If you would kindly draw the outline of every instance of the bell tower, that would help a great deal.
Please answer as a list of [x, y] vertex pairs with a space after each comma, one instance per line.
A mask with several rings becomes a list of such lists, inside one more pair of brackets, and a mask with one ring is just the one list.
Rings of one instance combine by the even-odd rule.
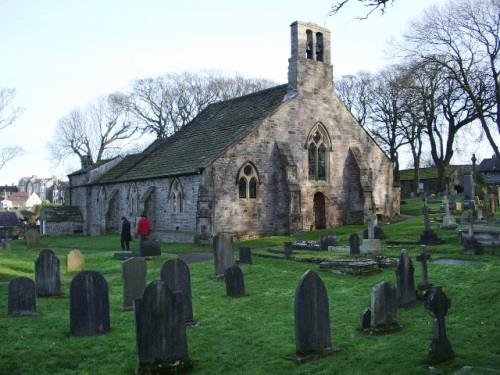
[[333, 74], [331, 62], [331, 54], [330, 31], [315, 24], [296, 21], [290, 25], [291, 29], [291, 56], [289, 60], [288, 81], [289, 88], [301, 92], [316, 92], [320, 90], [333, 89]]

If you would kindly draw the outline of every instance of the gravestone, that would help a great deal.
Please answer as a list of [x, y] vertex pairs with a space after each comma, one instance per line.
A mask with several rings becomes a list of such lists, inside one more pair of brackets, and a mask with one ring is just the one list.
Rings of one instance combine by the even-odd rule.
[[420, 254], [416, 258], [417, 261], [421, 263], [422, 280], [419, 284], [417, 288], [417, 294], [420, 298], [424, 299], [426, 295], [432, 288], [432, 284], [428, 280], [428, 260], [430, 260], [431, 256], [426, 250], [426, 246], [421, 246], [421, 250]]
[[433, 337], [428, 355], [428, 363], [435, 364], [453, 359], [455, 355], [446, 334], [445, 317], [452, 303], [443, 291], [441, 287], [437, 286], [432, 288], [432, 291], [425, 304], [425, 307], [433, 318]]
[[252, 255], [251, 248], [247, 247], [240, 247], [239, 250], [239, 263], [242, 264], [252, 264]]
[[145, 239], [145, 240], [140, 241], [140, 256], [143, 257], [160, 256], [161, 254], [161, 247], [159, 242], [154, 240], [149, 239]]
[[30, 279], [26, 277], [19, 277], [11, 280], [8, 287], [8, 316], [12, 317], [33, 316], [38, 315], [36, 307], [36, 290], [35, 283]]
[[424, 198], [424, 203], [422, 208], [424, 220], [424, 231], [420, 238], [420, 243], [429, 245], [438, 244], [443, 243], [432, 229], [430, 222], [430, 215], [429, 217], [430, 212], [427, 201], [427, 198]]
[[35, 262], [35, 281], [37, 293], [38, 296], [57, 296], [62, 294], [61, 290], [60, 269], [60, 263], [58, 258], [51, 249], [45, 249], [40, 252]]
[[226, 269], [230, 267], [234, 264], [232, 243], [233, 241], [231, 233], [223, 232], [219, 232], [214, 238], [214, 253], [215, 275], [218, 278], [222, 278]]
[[286, 259], [290, 259], [293, 253], [293, 251], [292, 246], [293, 246], [292, 242], [284, 242], [284, 255]]
[[366, 231], [367, 238], [364, 238], [361, 246], [360, 251], [364, 253], [378, 251], [381, 249], [380, 239], [375, 238], [375, 228], [376, 216], [373, 210], [369, 209], [367, 216], [367, 221], [368, 227]]
[[401, 251], [401, 252], [397, 268], [396, 267], [397, 289], [398, 303], [400, 307], [405, 307], [411, 304], [416, 301], [416, 296], [414, 276], [414, 267], [410, 258], [405, 250]]
[[85, 260], [83, 255], [80, 250], [74, 249], [69, 252], [67, 256], [67, 272], [79, 272], [84, 270], [85, 268]]
[[192, 302], [192, 295], [190, 271], [188, 266], [182, 259], [176, 259], [174, 260], [169, 260], [163, 264], [160, 273], [160, 277], [161, 281], [165, 282], [168, 288], [172, 291], [181, 293], [181, 296], [183, 308], [183, 312], [185, 323], [190, 325], [194, 324]]
[[331, 354], [336, 351], [331, 342], [329, 307], [328, 295], [326, 288], [320, 277], [313, 271], [307, 270], [299, 282], [295, 295], [294, 307], [295, 311], [295, 330], [296, 360], [300, 362]]
[[225, 271], [224, 277], [225, 281], [226, 289], [226, 296], [234, 298], [241, 297], [246, 295], [243, 274], [241, 270], [237, 265], [233, 265]]
[[443, 198], [444, 208], [444, 215], [442, 223], [440, 227], [444, 229], [455, 229], [457, 226], [455, 219], [453, 215], [451, 215], [450, 208], [449, 200], [447, 195], [446, 194]]
[[468, 232], [467, 236], [463, 239], [464, 250], [466, 254], [477, 255], [483, 254], [484, 250], [482, 244], [475, 238], [473, 226], [473, 215], [472, 210], [467, 210], [466, 213], [465, 218], [468, 223]]
[[11, 246], [9, 240], [6, 238], [0, 238], [0, 249], [3, 250], [10, 250], [11, 248]]
[[463, 177], [464, 189], [464, 201], [471, 201], [473, 200], [475, 195], [474, 188], [474, 183], [473, 176], [471, 172], [465, 172]]
[[[386, 238], [385, 232], [384, 231], [381, 226], [376, 225], [376, 226], [373, 227], [373, 238], [376, 239], [381, 240]], [[363, 232], [363, 238], [365, 239], [369, 239], [370, 234], [368, 229], [365, 229]]]
[[381, 282], [373, 287], [371, 293], [371, 308], [363, 312], [363, 324], [366, 324], [369, 315], [369, 327], [362, 326], [367, 332], [378, 334], [393, 332], [402, 329], [397, 320], [397, 310], [398, 306], [397, 299], [397, 292], [396, 288], [392, 286], [390, 282]]
[[333, 246], [333, 247], [337, 246], [337, 239], [335, 234], [326, 234], [320, 236], [320, 249], [324, 251], [327, 251], [329, 246]]
[[36, 230], [34, 229], [30, 229], [26, 231], [25, 236], [26, 244], [28, 249], [35, 249], [40, 247], [40, 233]]
[[147, 264], [144, 258], [140, 257], [126, 259], [122, 264], [123, 297], [123, 303], [122, 308], [124, 311], [133, 310], [133, 301], [142, 297], [146, 284], [147, 268]]
[[172, 292], [164, 281], [154, 281], [147, 286], [141, 299], [135, 300], [135, 306], [136, 338], [139, 364], [136, 374], [176, 374], [185, 373], [192, 369], [193, 364], [188, 355], [186, 328], [184, 318], [182, 297], [180, 292]]
[[360, 239], [358, 234], [356, 233], [354, 233], [350, 235], [349, 239], [350, 251], [350, 255], [359, 255], [360, 253]]
[[84, 271], [73, 277], [70, 288], [70, 334], [76, 336], [89, 336], [103, 334], [110, 330], [109, 298], [108, 291], [108, 285], [105, 279], [100, 273], [93, 271]]

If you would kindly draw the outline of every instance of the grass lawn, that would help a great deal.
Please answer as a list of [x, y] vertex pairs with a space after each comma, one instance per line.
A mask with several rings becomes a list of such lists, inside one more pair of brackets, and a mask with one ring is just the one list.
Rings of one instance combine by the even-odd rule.
[[[447, 242], [443, 245], [428, 247], [434, 259], [444, 257], [482, 260], [482, 265], [465, 267], [429, 264], [429, 276], [432, 283], [442, 286], [453, 302], [447, 318], [448, 335], [457, 357], [453, 362], [439, 365], [432, 371], [424, 364], [432, 335], [432, 319], [421, 305], [408, 309], [399, 310], [399, 321], [404, 327], [402, 331], [386, 336], [370, 336], [362, 334], [357, 330], [363, 309], [370, 306], [370, 290], [376, 283], [387, 280], [395, 283], [394, 269], [387, 269], [376, 275], [360, 277], [319, 272], [329, 293], [332, 343], [342, 350], [330, 357], [298, 366], [285, 358], [295, 351], [293, 306], [295, 289], [300, 278], [307, 269], [319, 270], [317, 265], [254, 256], [254, 265], [243, 267], [248, 297], [236, 299], [225, 298], [225, 283], [211, 280], [213, 262], [191, 264], [194, 316], [201, 324], [188, 328], [188, 346], [196, 374], [447, 374], [467, 365], [500, 369], [500, 255], [493, 255], [490, 248], [481, 256], [464, 255], [455, 232], [436, 229], [437, 234]], [[61, 273], [65, 295], [60, 298], [38, 298], [37, 305], [40, 316], [25, 318], [7, 318], [7, 286], [10, 279], [20, 276], [34, 277], [33, 268], [38, 251], [26, 250], [23, 241], [14, 241], [12, 250], [0, 252], [0, 374], [132, 374], [136, 366], [135, 328], [133, 312], [121, 312], [122, 295], [121, 262], [111, 258], [119, 243], [117, 236], [88, 237], [80, 236], [44, 237], [41, 248], [52, 248], [61, 260]], [[107, 335], [81, 338], [69, 337], [69, 284], [74, 275], [65, 272], [65, 256], [71, 248], [81, 249], [86, 259], [87, 268], [103, 273], [110, 286], [111, 330]], [[416, 241], [423, 229], [422, 216], [384, 226], [389, 240]], [[148, 262], [148, 280], [158, 279], [162, 262], [180, 253], [192, 251], [212, 251], [209, 247], [182, 244], [162, 245], [164, 255]], [[336, 233], [342, 245], [346, 245], [350, 233], [361, 230], [363, 226], [345, 226], [328, 230], [304, 233], [293, 238], [318, 240], [320, 233]], [[278, 246], [291, 238], [277, 236], [240, 243], [263, 251], [270, 246]], [[417, 283], [420, 278], [420, 265], [415, 260], [419, 245], [407, 245], [414, 261]], [[397, 256], [402, 246], [393, 246], [386, 254]], [[323, 254], [332, 257], [342, 257], [342, 254]], [[432, 214], [435, 220], [442, 215]], [[134, 241], [133, 249], [139, 245]]]

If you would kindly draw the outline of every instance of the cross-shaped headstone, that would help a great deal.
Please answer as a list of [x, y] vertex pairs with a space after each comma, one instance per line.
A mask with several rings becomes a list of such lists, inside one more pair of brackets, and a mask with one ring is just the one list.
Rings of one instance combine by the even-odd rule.
[[373, 209], [369, 209], [368, 212], [367, 225], [368, 223], [368, 239], [374, 239], [375, 237], [375, 222], [374, 213]]
[[422, 271], [422, 285], [424, 286], [429, 284], [428, 281], [428, 273], [427, 262], [431, 257], [431, 256], [426, 250], [426, 246], [421, 246], [421, 250], [420, 255], [418, 255], [415, 259], [421, 263]]
[[432, 291], [427, 300], [425, 306], [433, 318], [433, 337], [430, 350], [429, 349], [428, 362], [431, 363], [437, 363], [453, 359], [454, 357], [454, 353], [449, 342], [446, 334], [445, 317], [451, 305], [451, 301], [450, 300], [443, 291], [441, 287], [433, 287]]

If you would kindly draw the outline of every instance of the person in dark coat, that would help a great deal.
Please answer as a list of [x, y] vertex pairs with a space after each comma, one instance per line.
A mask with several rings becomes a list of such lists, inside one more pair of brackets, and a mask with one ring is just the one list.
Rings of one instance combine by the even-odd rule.
[[129, 221], [128, 221], [126, 217], [122, 217], [121, 220], [122, 220], [121, 233], [120, 239], [121, 243], [121, 249], [124, 250], [130, 250], [130, 244], [129, 246], [132, 237], [131, 234], [131, 225]]

